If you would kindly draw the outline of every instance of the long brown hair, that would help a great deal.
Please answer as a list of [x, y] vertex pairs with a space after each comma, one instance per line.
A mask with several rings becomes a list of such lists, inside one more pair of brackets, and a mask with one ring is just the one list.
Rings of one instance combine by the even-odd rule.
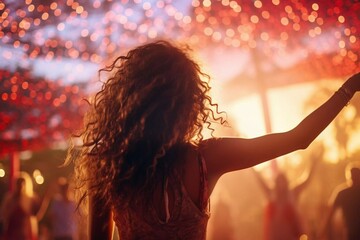
[[82, 196], [93, 195], [101, 199], [109, 207], [113, 199], [125, 206], [137, 196], [143, 196], [148, 191], [153, 188], [157, 180], [154, 176], [161, 170], [163, 174], [168, 174], [172, 162], [162, 160], [164, 155], [176, 146], [184, 144], [192, 144], [196, 146], [203, 138], [202, 132], [204, 124], [212, 131], [211, 122], [225, 123], [224, 118], [215, 116], [219, 114], [217, 104], [213, 104], [211, 98], [208, 94], [210, 89], [208, 82], [209, 76], [202, 72], [198, 64], [189, 57], [187, 48], [179, 48], [166, 41], [156, 41], [133, 49], [125, 56], [118, 57], [110, 66], [99, 71], [111, 75], [103, 85], [101, 89], [90, 102], [90, 108], [86, 115], [84, 129], [81, 135], [83, 142], [79, 152], [73, 146], [69, 152], [68, 159], [75, 158], [75, 173], [77, 181], [85, 191]]

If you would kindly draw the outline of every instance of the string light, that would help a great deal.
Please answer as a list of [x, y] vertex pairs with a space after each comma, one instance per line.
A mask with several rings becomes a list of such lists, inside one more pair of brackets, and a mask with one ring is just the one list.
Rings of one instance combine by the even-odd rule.
[[[205, 0], [193, 0], [186, 8], [176, 1], [155, 0], [151, 1], [129, 0], [114, 1], [106, 0], [66, 0], [63, 5], [56, 1], [24, 0], [22, 5], [0, 3], [0, 42], [4, 48], [0, 53], [3, 62], [22, 62], [29, 66], [40, 59], [48, 62], [78, 60], [99, 65], [104, 63], [104, 59], [109, 59], [137, 42], [141, 43], [154, 39], [164, 37], [185, 40], [191, 45], [202, 47], [211, 44], [223, 44], [228, 47], [249, 49], [261, 46], [264, 52], [271, 52], [272, 48], [282, 50], [302, 47], [307, 48], [309, 43], [308, 39], [316, 39], [316, 43], [323, 42], [334, 48], [336, 63], [348, 59], [359, 61], [358, 53], [360, 48], [358, 40], [360, 21], [357, 15], [360, 5], [349, 0], [343, 2], [344, 6], [351, 3], [352, 8], [341, 7], [336, 1], [317, 1], [307, 4], [300, 1], [261, 0], [247, 1], [223, 0], [219, 1]], [[85, 94], [76, 87], [71, 87], [71, 91], [63, 95], [54, 93], [58, 90], [45, 91], [44, 86], [51, 87], [46, 83], [48, 79], [44, 78], [40, 80], [45, 85], [35, 84], [35, 78], [29, 71], [27, 77], [23, 77], [10, 71], [4, 70], [0, 72], [1, 87], [8, 90], [0, 93], [0, 101], [13, 104], [17, 101], [31, 105], [47, 101], [54, 107], [58, 109], [70, 103], [76, 106], [80, 98], [75, 101], [72, 95]], [[84, 71], [84, 67], [73, 68], [80, 75]], [[60, 83], [55, 88], [64, 89]], [[5, 82], [9, 84], [19, 87], [7, 86]], [[5, 128], [0, 123], [0, 129]]]

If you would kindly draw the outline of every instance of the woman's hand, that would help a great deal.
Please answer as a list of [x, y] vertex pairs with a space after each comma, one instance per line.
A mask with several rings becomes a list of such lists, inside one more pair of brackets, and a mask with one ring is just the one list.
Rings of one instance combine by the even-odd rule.
[[353, 94], [358, 91], [360, 91], [360, 73], [357, 73], [352, 76], [344, 83], [343, 87], [348, 90]]

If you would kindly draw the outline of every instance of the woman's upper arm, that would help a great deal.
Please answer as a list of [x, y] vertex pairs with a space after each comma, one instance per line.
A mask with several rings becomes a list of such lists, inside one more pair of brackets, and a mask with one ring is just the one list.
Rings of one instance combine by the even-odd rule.
[[89, 208], [89, 238], [90, 240], [94, 239], [94, 240], [98, 239], [111, 240], [112, 238], [114, 228], [114, 224], [112, 220], [112, 213], [110, 209], [104, 209], [104, 204], [98, 199], [93, 198], [95, 197], [90, 197]]
[[206, 140], [201, 144], [202, 152], [206, 161], [209, 174], [220, 176], [225, 173], [251, 167], [261, 163], [267, 161], [296, 150], [303, 148], [300, 140], [299, 142], [299, 137], [293, 137], [294, 132], [290, 131], [288, 132], [265, 135], [260, 137], [248, 139], [242, 138], [215, 138]]

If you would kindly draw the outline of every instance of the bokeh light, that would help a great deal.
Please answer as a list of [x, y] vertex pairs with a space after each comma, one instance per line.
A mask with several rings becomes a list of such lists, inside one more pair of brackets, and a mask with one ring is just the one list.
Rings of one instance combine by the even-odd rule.
[[[22, 151], [22, 160], [30, 159], [30, 152], [48, 148], [66, 142], [71, 133], [82, 127], [82, 120], [88, 104], [83, 100], [98, 90], [97, 71], [121, 53], [136, 45], [162, 38], [169, 39], [188, 44], [192, 48], [199, 51], [213, 67], [212, 71], [219, 75], [213, 78], [224, 93], [219, 101], [228, 105], [229, 113], [235, 120], [233, 127], [244, 135], [253, 136], [267, 132], [263, 123], [264, 116], [258, 96], [259, 84], [267, 89], [279, 89], [305, 82], [314, 82], [323, 79], [337, 79], [346, 77], [360, 69], [359, 51], [360, 5], [357, 1], [330, 1], [326, 0], [304, 1], [256, 0], [252, 1], [212, 0], [71, 0], [58, 1], [50, 0], [0, 0], [0, 155]], [[34, 181], [40, 185], [45, 183], [44, 175], [37, 169], [33, 173]], [[349, 106], [343, 121], [352, 121], [357, 111]], [[290, 167], [299, 167], [301, 160], [299, 156], [291, 156], [288, 161]], [[273, 129], [279, 130], [292, 120], [281, 122], [273, 117]], [[327, 159], [338, 159], [337, 148], [329, 147]], [[272, 111], [277, 116], [283, 116], [284, 106], [280, 110], [273, 106]], [[292, 96], [286, 95], [288, 100], [303, 93], [298, 88]], [[256, 120], [239, 118], [252, 112]], [[333, 139], [324, 143], [331, 147], [336, 144]], [[5, 169], [0, 168], [0, 177], [5, 177]], [[274, 95], [270, 93], [269, 105]], [[278, 99], [277, 106], [284, 101]], [[238, 109], [246, 109], [245, 114]], [[301, 239], [308, 239], [304, 234]], [[254, 239], [244, 237], [240, 239]]]
[[[34, 0], [18, 1], [8, 0], [0, 3], [0, 43], [1, 47], [0, 56], [3, 60], [0, 65], [2, 119], [0, 127], [2, 131], [1, 138], [7, 141], [19, 141], [28, 146], [34, 142], [46, 142], [43, 136], [66, 138], [64, 131], [70, 132], [66, 127], [56, 126], [46, 121], [70, 123], [77, 122], [71, 126], [79, 126], [82, 115], [73, 113], [83, 113], [84, 104], [80, 100], [89, 94], [88, 85], [96, 76], [96, 71], [120, 53], [135, 45], [159, 38], [168, 38], [188, 43], [192, 47], [207, 51], [213, 46], [261, 53], [261, 59], [268, 59], [270, 65], [275, 65], [273, 69], [284, 69], [289, 61], [277, 61], [276, 58], [286, 58], [300, 50], [310, 64], [301, 64], [303, 57], [291, 62], [298, 72], [310, 72], [309, 80], [330, 76], [335, 77], [347, 76], [359, 69], [359, 31], [360, 21], [357, 15], [360, 5], [349, 0], [332, 2], [321, 0], [315, 2], [293, 1], [228, 1], [195, 0], [177, 1], [149, 0], [124, 0], [120, 1], [102, 0], [67, 0], [63, 2]], [[278, 81], [287, 84], [300, 81], [296, 77], [290, 81], [281, 79], [268, 79], [268, 85], [275, 86]], [[252, 75], [250, 68], [243, 68], [241, 74], [248, 77]], [[74, 93], [68, 90], [80, 86], [82, 91]], [[269, 69], [257, 69], [273, 77]], [[323, 67], [326, 63], [335, 66], [331, 68]], [[13, 119], [25, 119], [15, 124]], [[248, 88], [244, 88], [244, 92], [249, 92]], [[20, 135], [20, 139], [13, 138]]]

